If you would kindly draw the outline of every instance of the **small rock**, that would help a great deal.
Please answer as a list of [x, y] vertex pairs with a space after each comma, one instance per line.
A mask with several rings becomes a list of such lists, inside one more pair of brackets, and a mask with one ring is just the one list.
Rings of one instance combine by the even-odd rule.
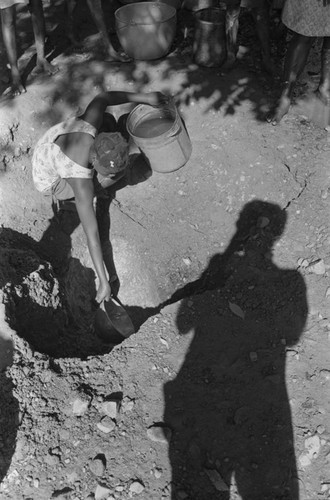
[[325, 297], [327, 298], [330, 297], [330, 287], [328, 287], [326, 291]]
[[149, 438], [153, 441], [157, 442], [168, 443], [170, 440], [172, 435], [172, 431], [168, 427], [162, 426], [156, 426], [156, 425], [151, 427], [147, 430], [147, 434]]
[[229, 491], [229, 488], [222, 478], [221, 476], [216, 470], [204, 469], [204, 471], [207, 475], [214, 486], [218, 491]]
[[308, 265], [307, 270], [312, 273], [317, 275], [321, 275], [325, 274], [326, 270], [324, 261], [322, 260], [324, 259], [319, 259], [313, 262]]
[[49, 466], [54, 467], [58, 465], [60, 461], [60, 460], [59, 456], [50, 454], [47, 454], [44, 458], [45, 464], [46, 462]]
[[90, 469], [93, 474], [99, 477], [103, 476], [105, 469], [105, 465], [104, 461], [100, 458], [95, 457], [90, 463], [89, 466]]
[[305, 441], [304, 445], [310, 458], [315, 458], [319, 453], [321, 445], [320, 443], [320, 439], [318, 435], [313, 435], [315, 436], [308, 437]]
[[75, 416], [82, 416], [88, 409], [90, 403], [90, 399], [86, 400], [87, 399], [84, 400], [80, 398], [78, 398], [73, 402], [72, 407], [72, 411]]
[[257, 227], [260, 228], [265, 228], [270, 222], [269, 218], [261, 216], [261, 217], [258, 218], [257, 223]]
[[324, 425], [318, 425], [317, 428], [318, 435], [319, 433], [320, 435], [324, 433], [325, 431], [326, 430]]
[[161, 470], [157, 469], [155, 469], [154, 474], [155, 478], [158, 479], [162, 476], [162, 474]]
[[183, 500], [187, 499], [190, 496], [183, 490], [178, 490], [177, 495], [178, 499]]
[[134, 406], [134, 400], [131, 399], [127, 397], [125, 398], [124, 399], [122, 405], [122, 412], [125, 413], [131, 411], [133, 411], [132, 410]]
[[141, 482], [137, 481], [135, 481], [130, 485], [129, 490], [131, 494], [134, 494], [139, 495], [143, 491], [145, 487], [144, 486]]
[[299, 459], [298, 459], [301, 466], [302, 467], [307, 467], [311, 464], [311, 460], [306, 452], [303, 452], [299, 457]]
[[33, 484], [33, 485], [35, 488], [39, 488], [40, 482], [40, 480], [38, 479], [34, 479]]
[[95, 500], [101, 500], [108, 497], [110, 495], [111, 491], [108, 487], [98, 484], [96, 488], [94, 496], [95, 496]]
[[249, 355], [250, 359], [252, 362], [256, 362], [258, 360], [258, 356], [256, 352], [250, 352]]
[[237, 316], [243, 319], [245, 318], [245, 314], [244, 312], [237, 304], [229, 302], [229, 307], [232, 312]]
[[330, 370], [326, 369], [321, 369], [320, 372], [320, 376], [326, 380], [326, 381], [330, 381]]
[[116, 428], [116, 423], [109, 417], [104, 417], [97, 425], [98, 429], [102, 432], [107, 434], [114, 430], [115, 426]]
[[305, 268], [309, 266], [309, 262], [308, 260], [301, 257], [302, 258], [299, 258], [297, 262], [299, 267]]
[[118, 414], [119, 406], [119, 401], [106, 401], [101, 404], [101, 408], [103, 412], [104, 413], [109, 417], [112, 419], [116, 419]]

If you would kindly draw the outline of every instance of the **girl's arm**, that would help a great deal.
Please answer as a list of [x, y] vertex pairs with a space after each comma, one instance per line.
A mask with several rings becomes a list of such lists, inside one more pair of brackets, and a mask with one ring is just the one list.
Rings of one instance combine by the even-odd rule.
[[86, 234], [88, 247], [99, 281], [99, 285], [96, 297], [96, 301], [99, 303], [105, 300], [109, 300], [111, 294], [111, 290], [106, 273], [103, 258], [99, 234], [95, 212], [93, 205], [94, 188], [92, 179], [70, 178], [66, 178], [67, 181], [74, 191], [77, 211], [85, 233]]
[[128, 103], [135, 103], [148, 104], [152, 106], [159, 106], [169, 102], [169, 97], [159, 92], [141, 93], [121, 91], [111, 91], [107, 92], [104, 92], [96, 96], [90, 103], [81, 117], [82, 119], [98, 129], [101, 127], [104, 113], [107, 107]]

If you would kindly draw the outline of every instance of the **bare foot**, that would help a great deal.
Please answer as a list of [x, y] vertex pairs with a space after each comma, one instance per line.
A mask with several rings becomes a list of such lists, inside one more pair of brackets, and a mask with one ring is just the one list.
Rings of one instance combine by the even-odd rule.
[[3, 93], [4, 96], [8, 96], [10, 95], [14, 97], [26, 92], [26, 90], [23, 84], [19, 75], [17, 76], [13, 76], [12, 79], [12, 83]]
[[222, 66], [221, 69], [227, 70], [231, 70], [234, 66], [236, 62], [236, 56], [234, 53], [230, 53], [228, 52], [226, 60]]
[[315, 96], [320, 99], [323, 104], [329, 106], [330, 104], [330, 93], [329, 91], [324, 89], [321, 87], [319, 87], [315, 92]]
[[108, 49], [105, 58], [105, 62], [114, 62], [127, 63], [132, 61], [132, 57], [131, 59], [127, 54], [123, 53], [116, 52], [114, 49]]
[[276, 126], [288, 112], [291, 104], [291, 100], [286, 96], [282, 96], [280, 99], [275, 111], [267, 116], [267, 121], [273, 125], [274, 126]]
[[36, 69], [36, 73], [45, 73], [51, 76], [52, 75], [56, 74], [59, 70], [58, 66], [53, 65], [50, 63], [45, 59], [40, 59], [42, 60], [37, 61]]

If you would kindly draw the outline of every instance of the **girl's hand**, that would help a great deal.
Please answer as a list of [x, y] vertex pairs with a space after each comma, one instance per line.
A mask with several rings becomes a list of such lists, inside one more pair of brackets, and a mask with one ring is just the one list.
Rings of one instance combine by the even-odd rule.
[[166, 105], [168, 105], [171, 100], [171, 96], [166, 95], [160, 92], [150, 92], [152, 93], [148, 93], [148, 97], [149, 103], [151, 106], [160, 107]]
[[108, 301], [110, 299], [111, 293], [111, 288], [108, 282], [106, 282], [100, 284], [96, 295], [96, 300], [99, 304], [100, 303], [105, 300], [106, 301]]

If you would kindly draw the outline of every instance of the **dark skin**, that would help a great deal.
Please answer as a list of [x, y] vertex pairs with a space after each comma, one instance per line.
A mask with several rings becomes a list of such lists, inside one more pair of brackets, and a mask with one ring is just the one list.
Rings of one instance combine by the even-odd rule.
[[[275, 69], [271, 59], [270, 48], [269, 9], [268, 2], [264, 0], [259, 8], [255, 8], [251, 9], [251, 13], [254, 20], [261, 50], [263, 68], [270, 74], [275, 74]], [[240, 4], [240, 0], [237, 0], [236, 4], [230, 4], [227, 9], [226, 14], [226, 27], [227, 49], [228, 54], [227, 57], [226, 67], [229, 68], [235, 64], [238, 47], [237, 44], [237, 37], [239, 24]]]
[[[268, 117], [268, 121], [276, 126], [288, 112], [290, 107], [295, 85], [307, 62], [309, 53], [315, 39], [314, 37], [309, 37], [295, 33], [290, 43], [285, 60], [283, 76], [282, 92], [274, 112]], [[321, 56], [321, 74], [319, 84], [315, 95], [325, 104], [329, 104], [330, 96], [330, 37], [324, 37]]]
[[[102, 251], [96, 216], [93, 204], [94, 194], [94, 185], [92, 179], [72, 178], [66, 178], [74, 192], [77, 211], [85, 233], [90, 254], [99, 280], [99, 284], [96, 296], [96, 300], [99, 304], [104, 300], [109, 300], [111, 293], [111, 288], [107, 276]], [[152, 92], [147, 94], [130, 92], [112, 91], [114, 92], [104, 92], [95, 97], [87, 107], [86, 111], [79, 117], [93, 126], [98, 130], [102, 127], [103, 117], [107, 107], [128, 103], [139, 103], [148, 104], [154, 106], [160, 106], [168, 102], [168, 98], [163, 94], [159, 92]], [[59, 136], [55, 142], [67, 156], [75, 162], [87, 169], [92, 168], [89, 161], [90, 155], [90, 149], [94, 142], [93, 136], [87, 133], [82, 133], [70, 133]], [[119, 175], [113, 178], [113, 183], [120, 179], [123, 174]]]
[[[87, 0], [88, 6], [95, 24], [98, 30], [102, 37], [102, 41], [106, 51], [106, 61], [113, 62], [129, 62], [131, 59], [125, 54], [121, 54], [116, 51], [113, 46], [111, 42], [108, 34], [106, 25], [104, 19], [104, 14], [102, 8], [101, 0]], [[73, 12], [77, 2], [77, 0], [66, 0], [67, 9], [68, 13], [68, 35], [72, 42], [76, 45], [78, 44], [73, 34], [74, 33], [73, 26]]]
[[[16, 36], [16, 6], [14, 5], [1, 10], [1, 18], [3, 38], [11, 71], [11, 78], [12, 82], [11, 86], [5, 93], [11, 92], [14, 97], [26, 91], [21, 79], [18, 68]], [[50, 75], [56, 73], [59, 69], [47, 61], [45, 55], [45, 24], [41, 0], [29, 0], [29, 11], [30, 9], [37, 54], [37, 69]]]

